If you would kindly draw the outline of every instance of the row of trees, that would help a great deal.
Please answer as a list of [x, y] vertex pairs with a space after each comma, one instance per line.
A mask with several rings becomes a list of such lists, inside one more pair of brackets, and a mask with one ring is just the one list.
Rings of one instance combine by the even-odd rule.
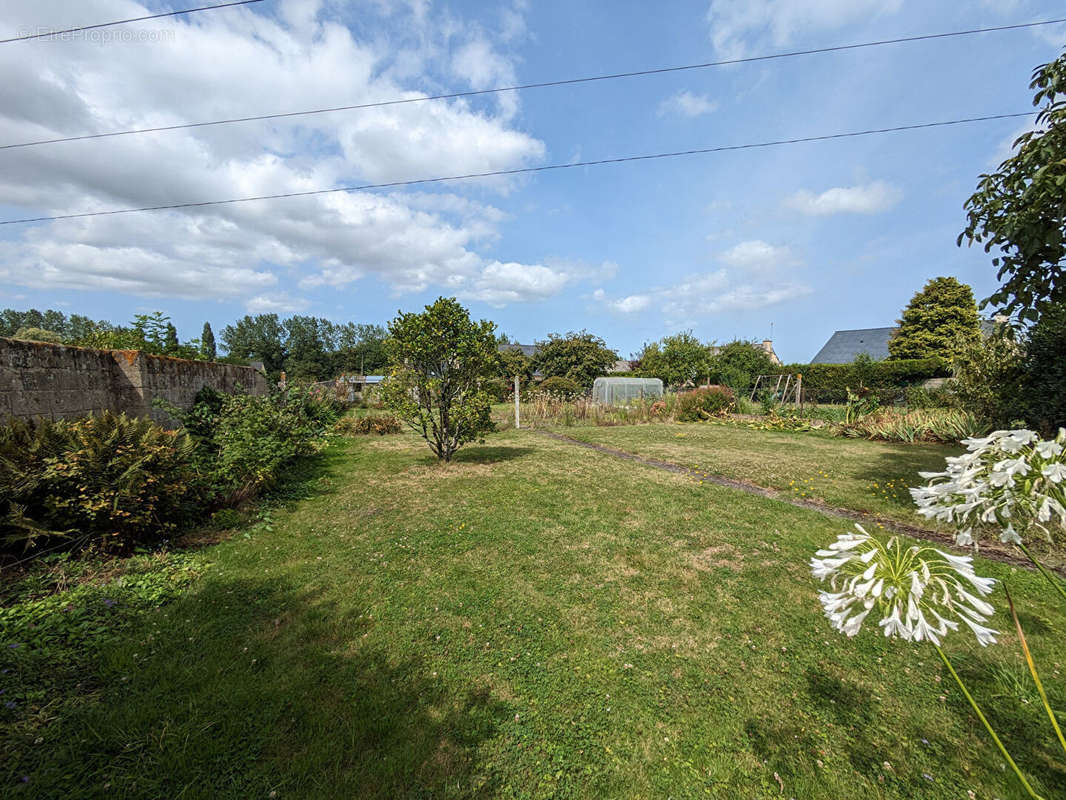
[[350, 323], [338, 324], [324, 318], [300, 315], [282, 319], [276, 313], [244, 317], [223, 329], [220, 336], [231, 357], [262, 362], [268, 375], [276, 376], [284, 370], [289, 378], [324, 380], [343, 373], [378, 374], [384, 371], [388, 362], [385, 350], [386, 329], [380, 325]]
[[[384, 346], [386, 331], [383, 326], [352, 323], [336, 324], [326, 319], [298, 315], [281, 320], [275, 313], [244, 317], [223, 329], [221, 339], [227, 353], [221, 360], [239, 363], [262, 361], [268, 374], [275, 378], [283, 371], [295, 378], [323, 380], [344, 372], [381, 373], [387, 364]], [[121, 325], [50, 309], [46, 311], [4, 309], [0, 314], [0, 336], [104, 349], [137, 349], [153, 354], [200, 360], [220, 360], [215, 336], [210, 323], [205, 322], [200, 337], [181, 342], [170, 318], [161, 312], [136, 315], [129, 324]]]
[[189, 359], [214, 360], [217, 356], [214, 334], [209, 323], [204, 323], [201, 337], [184, 342], [179, 341], [177, 330], [169, 318], [161, 312], [136, 315], [128, 325], [118, 325], [76, 314], [67, 315], [60, 311], [49, 309], [44, 312], [34, 309], [23, 311], [5, 309], [0, 312], [0, 335], [13, 338], [104, 349], [135, 349], [158, 355], [165, 355]]
[[719, 346], [713, 342], [703, 343], [689, 331], [665, 337], [657, 342], [645, 344], [633, 368], [634, 375], [659, 378], [668, 386], [697, 385], [703, 383], [726, 385], [735, 388], [746, 388], [752, 384], [756, 376], [780, 370], [767, 352], [754, 342], [738, 340]]

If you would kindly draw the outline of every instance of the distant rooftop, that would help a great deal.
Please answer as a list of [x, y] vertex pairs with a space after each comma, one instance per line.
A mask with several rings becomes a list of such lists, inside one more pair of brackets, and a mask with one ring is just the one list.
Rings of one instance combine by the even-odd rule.
[[[851, 363], [860, 353], [867, 353], [874, 361], [883, 360], [889, 357], [888, 343], [892, 336], [898, 329], [894, 327], [874, 328], [836, 331], [811, 361], [812, 364], [838, 364]], [[997, 324], [1006, 320], [998, 317], [991, 319], [981, 319], [979, 323], [982, 336], [987, 337], [993, 333]]]
[[513, 343], [509, 343], [507, 344], [500, 344], [498, 347], [498, 352], [503, 352], [511, 350], [517, 350], [527, 357], [531, 358], [535, 356], [540, 349], [535, 345], [529, 344], [528, 345]]
[[836, 331], [811, 361], [812, 364], [841, 364], [853, 362], [858, 355], [866, 353], [874, 360], [883, 360], [889, 357], [888, 343], [892, 335], [897, 329], [893, 327], [876, 328]]

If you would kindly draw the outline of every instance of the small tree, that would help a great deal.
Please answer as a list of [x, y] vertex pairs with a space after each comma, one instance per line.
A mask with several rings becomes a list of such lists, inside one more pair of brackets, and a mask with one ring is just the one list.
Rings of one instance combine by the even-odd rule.
[[487, 321], [473, 322], [467, 310], [454, 299], [441, 297], [422, 313], [402, 313], [390, 323], [386, 349], [390, 364], [390, 373], [380, 392], [384, 403], [421, 434], [439, 460], [447, 462], [461, 446], [471, 441], [482, 441], [484, 433], [495, 430], [490, 417], [491, 397], [482, 384], [492, 378], [498, 364], [493, 323]]
[[767, 352], [753, 341], [735, 340], [720, 348], [718, 352], [711, 360], [711, 376], [714, 383], [725, 385], [736, 391], [746, 389], [751, 386], [758, 375], [771, 374], [779, 369]]
[[164, 341], [164, 352], [169, 355], [175, 354], [178, 350], [180, 345], [176, 328], [173, 323], [167, 322]]
[[1037, 117], [1035, 129], [1023, 134], [1014, 142], [1015, 154], [1003, 162], [995, 173], [981, 175], [976, 191], [965, 203], [968, 219], [967, 228], [958, 236], [958, 245], [963, 242], [983, 244], [985, 252], [998, 251], [992, 262], [998, 269], [997, 277], [1002, 281], [1000, 289], [982, 303], [1002, 309], [1008, 316], [1017, 313], [1022, 319], [1035, 321], [1044, 305], [1066, 301], [1066, 55], [1035, 69], [1030, 86], [1035, 92], [1033, 105], [1042, 107]]
[[920, 292], [916, 293], [902, 314], [898, 329], [887, 344], [892, 359], [908, 359], [938, 357], [951, 360], [967, 342], [979, 340], [980, 325], [972, 289], [952, 277], [938, 277], [928, 282]]
[[640, 357], [640, 372], [645, 375], [660, 378], [666, 385], [679, 386], [691, 381], [695, 383], [707, 378], [711, 369], [712, 357], [709, 349], [689, 331], [664, 338], [658, 342], [646, 345]]
[[203, 327], [200, 344], [200, 349], [202, 357], [206, 360], [211, 361], [215, 361], [217, 357], [217, 352], [215, 340], [212, 328], [209, 322], [205, 322]]
[[589, 389], [596, 377], [604, 375], [618, 360], [618, 354], [607, 347], [603, 339], [583, 330], [579, 332], [571, 332], [563, 336], [556, 334], [549, 334], [547, 341], [537, 342], [539, 350], [534, 360], [534, 364], [544, 377], [564, 377], [572, 380], [585, 390]]

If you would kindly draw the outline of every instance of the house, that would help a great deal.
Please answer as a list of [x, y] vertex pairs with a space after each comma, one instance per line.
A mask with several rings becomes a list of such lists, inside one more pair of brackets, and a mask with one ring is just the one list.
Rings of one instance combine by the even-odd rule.
[[888, 342], [897, 329], [895, 326], [877, 328], [846, 330], [836, 331], [810, 362], [812, 364], [841, 364], [853, 362], [858, 355], [865, 353], [872, 359], [876, 361], [887, 359], [889, 355]]
[[505, 352], [511, 350], [515, 350], [520, 352], [526, 357], [531, 359], [535, 357], [540, 349], [535, 345], [526, 345], [515, 343], [498, 344], [498, 352]]
[[[888, 343], [899, 327], [887, 327], [836, 331], [810, 362], [812, 364], [838, 364], [851, 363], [860, 353], [866, 353], [873, 361], [886, 360], [889, 356]], [[990, 319], [981, 319], [979, 323], [982, 336], [986, 338], [992, 334], [998, 325], [1008, 321], [1006, 317], [998, 315]]]

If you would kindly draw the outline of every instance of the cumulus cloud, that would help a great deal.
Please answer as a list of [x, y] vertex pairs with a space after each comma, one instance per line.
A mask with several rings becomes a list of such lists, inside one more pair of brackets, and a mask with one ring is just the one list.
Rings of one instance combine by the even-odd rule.
[[843, 213], [873, 214], [889, 210], [902, 199], [902, 190], [883, 181], [875, 181], [868, 184], [848, 187], [833, 187], [818, 194], [805, 190], [799, 191], [784, 200], [787, 206], [804, 214], [820, 216]]
[[721, 254], [720, 260], [728, 265], [748, 272], [769, 272], [784, 266], [794, 264], [796, 260], [788, 246], [783, 245], [777, 246], [769, 244], [761, 240], [748, 240], [738, 244]]
[[271, 295], [261, 295], [250, 298], [245, 305], [248, 312], [252, 314], [269, 313], [286, 314], [306, 311], [310, 305], [309, 301], [304, 298], [292, 297], [285, 292]]
[[632, 295], [615, 300], [608, 301], [607, 306], [615, 311], [622, 313], [633, 313], [641, 311], [647, 308], [651, 304], [652, 298], [648, 295], [639, 294]]
[[716, 111], [719, 106], [704, 95], [695, 94], [687, 90], [681, 90], [662, 102], [659, 107], [658, 112], [659, 116], [676, 115], [692, 118], [707, 114]]
[[[78, 40], [0, 49], [0, 143], [268, 112], [420, 96], [411, 86], [458, 79], [474, 87], [512, 80], [514, 68], [500, 52], [491, 32], [469, 26], [426, 5], [380, 5], [384, 20], [371, 39], [359, 40], [336, 18], [334, 5], [302, 0], [281, 0], [276, 16], [256, 12], [252, 7], [128, 26], [132, 39], [117, 46]], [[539, 299], [567, 283], [531, 264], [525, 277], [502, 288], [500, 268], [479, 251], [499, 236], [504, 214], [490, 204], [464, 197], [460, 186], [443, 186], [431, 192], [349, 192], [293, 199], [64, 221], [6, 229], [11, 238], [0, 243], [0, 282], [19, 286], [109, 290], [141, 295], [239, 299], [263, 309], [279, 303], [295, 309], [307, 302], [267, 291], [284, 277], [308, 289], [327, 285], [340, 289], [366, 276], [376, 276], [398, 291], [419, 291], [431, 286], [482, 292], [499, 300]], [[515, 104], [452, 101], [425, 103], [13, 150], [0, 155], [0, 197], [20, 216], [249, 196], [525, 166], [544, 157], [544, 143], [514, 126]], [[0, 14], [4, 27], [16, 31], [65, 14], [63, 0], [42, 0], [31, 7], [9, 3]], [[108, 19], [151, 12], [126, 0], [92, 0], [80, 6], [89, 17]], [[521, 3], [504, 14], [509, 37], [521, 34]], [[511, 181], [479, 182], [479, 192], [507, 192]]]
[[485, 265], [470, 287], [459, 291], [461, 297], [483, 301], [491, 305], [500, 306], [513, 302], [545, 299], [557, 294], [572, 281], [572, 276], [565, 272], [541, 265], [529, 265], [512, 262], [504, 263], [494, 261]]
[[799, 34], [837, 29], [853, 23], [866, 21], [878, 16], [895, 13], [902, 5], [902, 0], [711, 0], [707, 16], [711, 41], [719, 54], [728, 58], [740, 57], [751, 54], [751, 46], [766, 46], [781, 47], [791, 44]]
[[692, 323], [711, 314], [727, 311], [759, 309], [809, 294], [811, 288], [793, 281], [735, 282], [725, 268], [714, 271], [690, 276], [676, 284], [658, 287], [645, 292], [614, 299], [602, 294], [597, 298], [610, 310], [623, 315], [649, 311], [660, 315], [671, 325]]
[[729, 311], [759, 309], [809, 294], [811, 289], [790, 275], [801, 262], [787, 246], [769, 244], [760, 240], [740, 242], [717, 257], [724, 266], [718, 269], [688, 276], [676, 284], [660, 286], [619, 298], [611, 298], [600, 288], [592, 296], [608, 310], [621, 314], [633, 314], [647, 311], [661, 315], [668, 325], [693, 324], [711, 314]]

